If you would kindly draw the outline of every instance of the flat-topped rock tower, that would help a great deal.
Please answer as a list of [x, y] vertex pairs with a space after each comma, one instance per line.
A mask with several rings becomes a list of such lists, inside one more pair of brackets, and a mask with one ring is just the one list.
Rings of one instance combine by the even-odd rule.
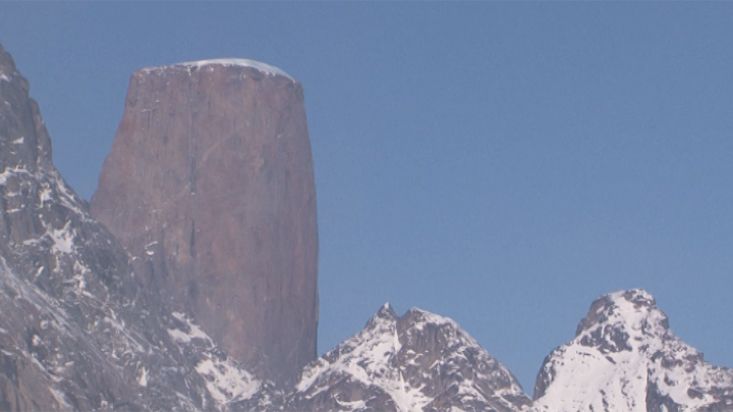
[[157, 287], [170, 303], [193, 314], [200, 325], [228, 351], [258, 375], [281, 382], [292, 382], [303, 365], [315, 358], [318, 313], [316, 200], [311, 153], [301, 84], [281, 70], [263, 63], [241, 59], [220, 59], [141, 69], [132, 75], [126, 100], [124, 114], [91, 204], [92, 214], [109, 228], [136, 259], [137, 272], [146, 274], [149, 287]]

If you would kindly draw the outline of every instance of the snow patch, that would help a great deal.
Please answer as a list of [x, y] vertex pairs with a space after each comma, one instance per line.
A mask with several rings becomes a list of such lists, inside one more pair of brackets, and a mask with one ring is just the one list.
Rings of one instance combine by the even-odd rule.
[[195, 323], [183, 313], [179, 312], [173, 312], [172, 316], [186, 325], [188, 331], [184, 331], [179, 329], [168, 329], [168, 333], [171, 338], [180, 343], [187, 343], [196, 338], [205, 340], [209, 345], [212, 342], [210, 337]]
[[139, 372], [138, 374], [137, 381], [139, 385], [143, 387], [147, 387], [148, 381], [148, 372], [146, 368], [142, 367]]
[[23, 176], [34, 177], [34, 175], [24, 168], [19, 166], [17, 166], [10, 168], [6, 168], [0, 174], [0, 184], [6, 184], [8, 179], [12, 177]]
[[70, 221], [67, 221], [63, 228], [57, 230], [53, 230], [47, 233], [53, 242], [52, 249], [54, 253], [70, 254], [74, 251], [75, 247], [74, 241], [75, 235], [70, 227]]
[[44, 186], [39, 193], [39, 199], [41, 203], [42, 207], [46, 202], [50, 202], [52, 200], [50, 187], [46, 186]]
[[212, 398], [220, 405], [224, 405], [231, 402], [248, 399], [258, 391], [260, 387], [259, 382], [252, 377], [249, 373], [237, 367], [229, 361], [221, 361], [217, 359], [204, 359], [197, 364], [195, 369], [205, 380], [207, 389]]
[[59, 407], [59, 410], [73, 410], [72, 406], [68, 403], [65, 397], [64, 393], [52, 387], [49, 387], [49, 391]]

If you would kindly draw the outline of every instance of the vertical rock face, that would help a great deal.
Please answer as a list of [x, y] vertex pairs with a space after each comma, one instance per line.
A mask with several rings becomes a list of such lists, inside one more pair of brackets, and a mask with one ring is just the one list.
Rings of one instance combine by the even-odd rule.
[[261, 376], [278, 381], [292, 381], [302, 366], [315, 357], [317, 320], [317, 239], [315, 194], [312, 165], [301, 85], [279, 69], [254, 61], [235, 59], [194, 62], [139, 70], [131, 78], [124, 115], [91, 204], [91, 213], [114, 233], [136, 259], [138, 268], [148, 271], [152, 283], [171, 304], [194, 315], [196, 321], [231, 354]]

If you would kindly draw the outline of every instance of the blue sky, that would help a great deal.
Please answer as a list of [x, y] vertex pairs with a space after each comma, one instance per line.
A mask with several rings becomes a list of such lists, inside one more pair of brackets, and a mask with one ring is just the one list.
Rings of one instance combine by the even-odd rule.
[[304, 85], [318, 192], [320, 243], [320, 352], [360, 329], [381, 304], [389, 300], [401, 312], [414, 305], [454, 318], [517, 375], [529, 393], [544, 355], [570, 338], [592, 300], [605, 292], [632, 287], [647, 288], [670, 317], [673, 330], [716, 363], [733, 367], [733, 298], [733, 24], [733, 3], [713, 3], [329, 3], [70, 3], [0, 3], [0, 39], [31, 83], [31, 94], [38, 100], [53, 139], [55, 163], [82, 196], [90, 198], [121, 115], [129, 75], [140, 67], [215, 57], [248, 57], [282, 67]]

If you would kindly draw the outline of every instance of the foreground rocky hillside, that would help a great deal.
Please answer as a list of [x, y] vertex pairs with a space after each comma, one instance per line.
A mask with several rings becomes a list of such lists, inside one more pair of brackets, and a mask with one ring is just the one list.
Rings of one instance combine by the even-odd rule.
[[89, 215], [86, 204], [68, 187], [52, 163], [50, 140], [36, 103], [28, 97], [29, 83], [19, 74], [11, 57], [0, 46], [0, 313], [0, 410], [26, 411], [77, 410], [217, 410], [232, 398], [247, 397], [259, 388], [259, 382], [232, 361], [182, 312], [171, 312], [162, 304], [156, 289], [148, 287], [149, 281], [133, 271], [127, 254], [112, 235]]

